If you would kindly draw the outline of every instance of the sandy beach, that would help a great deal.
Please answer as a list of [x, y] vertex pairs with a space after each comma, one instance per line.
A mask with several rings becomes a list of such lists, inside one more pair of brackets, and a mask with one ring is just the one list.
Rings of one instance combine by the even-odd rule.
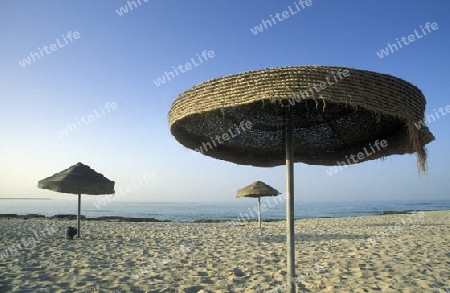
[[[40, 219], [0, 219], [0, 292], [277, 292], [285, 283], [286, 266], [285, 247], [285, 221], [264, 222], [261, 235], [256, 222], [248, 222], [242, 225], [235, 225], [231, 222], [207, 223], [142, 223], [91, 221], [82, 221], [82, 239], [68, 240], [64, 238], [64, 230], [69, 225], [76, 226], [75, 221]], [[299, 292], [450, 292], [450, 211], [431, 211], [375, 216], [342, 218], [300, 219], [295, 221], [296, 257], [296, 281]]]

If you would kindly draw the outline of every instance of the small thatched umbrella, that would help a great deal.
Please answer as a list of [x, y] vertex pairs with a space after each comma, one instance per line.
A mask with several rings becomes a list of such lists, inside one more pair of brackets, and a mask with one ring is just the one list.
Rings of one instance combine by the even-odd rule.
[[78, 162], [77, 164], [38, 182], [38, 188], [47, 189], [54, 191], [63, 193], [78, 194], [77, 232], [77, 237], [80, 238], [80, 220], [81, 198], [81, 194], [99, 195], [104, 194], [115, 194], [114, 187], [115, 182], [108, 179], [101, 174], [96, 172], [88, 166]]
[[236, 196], [237, 198], [241, 197], [245, 197], [258, 198], [258, 216], [259, 226], [261, 230], [261, 219], [260, 202], [260, 198], [266, 196], [276, 196], [280, 194], [280, 192], [272, 187], [260, 181], [257, 181], [243, 188], [238, 190]]
[[266, 69], [241, 73], [210, 80], [188, 89], [174, 101], [169, 114], [170, 131], [181, 144], [208, 156], [242, 165], [269, 167], [286, 164], [287, 177], [286, 203], [287, 247], [287, 282], [290, 292], [295, 292], [294, 233], [294, 199], [293, 162], [302, 162], [312, 165], [330, 165], [353, 164], [397, 154], [418, 153], [418, 171], [426, 171], [426, 145], [435, 139], [426, 126], [419, 128], [413, 125], [424, 118], [426, 99], [417, 87], [401, 79], [385, 74], [343, 67], [319, 66], [303, 66]]

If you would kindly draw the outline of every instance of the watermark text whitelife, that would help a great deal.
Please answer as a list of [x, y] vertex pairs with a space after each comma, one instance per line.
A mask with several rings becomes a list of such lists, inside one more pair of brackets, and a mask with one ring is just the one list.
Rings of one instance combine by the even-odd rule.
[[435, 30], [439, 28], [437, 23], [435, 22], [431, 23], [427, 22], [423, 28], [420, 24], [420, 29], [421, 33], [416, 29], [415, 29], [413, 34], [409, 34], [407, 37], [403, 36], [399, 39], [400, 38], [396, 38], [396, 42], [392, 42], [394, 44], [388, 43], [386, 47], [377, 52], [376, 53], [380, 59], [386, 57], [391, 53], [393, 53], [403, 48], [403, 45], [406, 46], [417, 40], [422, 38], [427, 35], [427, 32], [430, 33]]
[[[272, 293], [279, 293], [286, 292], [290, 286], [295, 285], [296, 288], [300, 288], [299, 287], [300, 282], [307, 278], [307, 276], [310, 276], [315, 274], [322, 273], [326, 272], [328, 268], [330, 268], [329, 264], [324, 262], [318, 263], [320, 262], [318, 262], [311, 266], [309, 270], [303, 270], [301, 275], [300, 273], [296, 278], [292, 277], [291, 280], [290, 284], [285, 284], [279, 285], [275, 288], [267, 292]], [[299, 289], [297, 289], [298, 293]]]
[[[68, 31], [66, 35], [62, 35], [62, 41], [58, 38], [56, 39], [56, 43], [54, 43], [48, 46], [43, 46], [43, 48], [38, 47], [38, 53], [36, 53], [30, 52], [28, 57], [18, 62], [21, 67], [23, 68], [29, 65], [31, 65], [32, 61], [35, 62], [57, 50], [64, 47], [69, 44], [69, 40], [71, 44], [74, 40], [81, 38], [80, 32], [76, 31], [72, 33], [72, 31]], [[44, 53], [45, 51], [46, 55]]]
[[186, 72], [202, 64], [215, 57], [215, 52], [212, 50], [207, 51], [203, 50], [201, 54], [196, 53], [196, 57], [190, 58], [190, 62], [187, 62], [183, 65], [179, 64], [178, 67], [172, 66], [173, 70], [165, 71], [163, 75], [152, 82], [158, 87], [162, 85], [175, 78], [181, 74]]
[[112, 197], [108, 195], [104, 195], [94, 203], [95, 208], [98, 210], [105, 206], [106, 206], [106, 204], [121, 198], [121, 196], [128, 194], [135, 190], [156, 179], [155, 174], [153, 173], [144, 173], [143, 175], [137, 178], [137, 182], [134, 181], [136, 180], [131, 180], [131, 182], [124, 187], [119, 187], [114, 196]]
[[[398, 223], [394, 226], [389, 225], [384, 231], [377, 233], [371, 237], [368, 238], [363, 245], [363, 248], [367, 248], [381, 240], [385, 238], [393, 235], [400, 231], [403, 228], [408, 227], [412, 225], [417, 221], [423, 218], [424, 216], [424, 212], [422, 211], [418, 212], [414, 211], [405, 218], [401, 218], [401, 224], [400, 222]], [[408, 222], [404, 221], [407, 220]]]
[[332, 86], [337, 83], [344, 78], [350, 76], [350, 72], [346, 69], [342, 70], [343, 69], [338, 69], [332, 76], [328, 76], [322, 81], [318, 84], [314, 83], [307, 90], [301, 91], [294, 97], [289, 99], [289, 103], [292, 107], [293, 106], [297, 103], [301, 102], [302, 99], [312, 98], [315, 95], [319, 93], [329, 87]]
[[60, 138], [67, 136], [71, 133], [89, 124], [113, 111], [117, 109], [118, 107], [117, 103], [113, 102], [112, 103], [108, 102], [107, 101], [104, 105], [104, 109], [101, 105], [100, 107], [100, 111], [94, 110], [92, 114], [88, 114], [87, 116], [83, 116], [79, 118], [76, 118], [76, 123], [67, 123], [67, 126], [63, 128], [59, 131], [57, 132], [57, 136]]
[[149, 270], [154, 270], [158, 268], [158, 266], [164, 265], [170, 262], [176, 258], [185, 257], [192, 249], [191, 245], [189, 244], [183, 244], [185, 245], [180, 245], [180, 247], [181, 248], [172, 250], [170, 254], [164, 255], [163, 257], [159, 257], [153, 260], [153, 261], [150, 265], [144, 266], [141, 267], [138, 272], [137, 272], [131, 275], [133, 279], [137, 279], [145, 274], [149, 272]]
[[[136, 8], [140, 7], [142, 4], [142, 2], [146, 3], [150, 1], [148, 0], [137, 0], [135, 1], [127, 1], [127, 5], [122, 6], [124, 7], [120, 7], [120, 8], [115, 10], [118, 15], [121, 16]], [[139, 3], [139, 7], [138, 5]]]
[[49, 237], [53, 234], [58, 231], [58, 227], [55, 222], [50, 226], [48, 222], [44, 229], [39, 232], [35, 230], [31, 230], [33, 237], [25, 237], [20, 240], [22, 241], [9, 246], [5, 249], [0, 251], [0, 260], [4, 260], [8, 258], [13, 257], [18, 254], [21, 253], [24, 248], [33, 247], [38, 244], [41, 240]]
[[[252, 218], [256, 218], [258, 214], [258, 206], [256, 205], [252, 207], [254, 208], [248, 208], [248, 213], [246, 212], [241, 212], [238, 217], [229, 224], [231, 226], [237, 226], [241, 225], [243, 221], [249, 220]], [[275, 197], [271, 197], [270, 199], [266, 198], [266, 203], [261, 203], [260, 207], [261, 211], [261, 212], [265, 212], [268, 209], [272, 208], [276, 206], [281, 203], [285, 202], [287, 195], [288, 194], [284, 193], [280, 195]], [[255, 214], [252, 213], [255, 212]]]
[[274, 17], [271, 13], [271, 15], [269, 15], [269, 20], [262, 19], [260, 24], [254, 27], [255, 28], [250, 28], [250, 31], [255, 35], [264, 31], [282, 21], [304, 10], [308, 7], [312, 5], [312, 0], [307, 0], [305, 1], [301, 0], [297, 1], [299, 2], [294, 2], [294, 7], [288, 6], [288, 10], [284, 11], [280, 13], [276, 12]]
[[247, 120], [242, 120], [239, 125], [234, 125], [231, 129], [230, 127], [227, 131], [220, 135], [216, 135], [216, 137], [211, 137], [211, 141], [209, 142], [202, 142], [202, 145], [197, 148], [194, 149], [195, 152], [203, 154], [209, 150], [213, 149], [213, 147], [217, 147], [219, 145], [217, 144], [222, 144], [227, 141], [235, 137], [240, 135], [244, 132], [250, 130], [253, 126], [251, 122]]
[[[421, 128], [426, 126], [432, 122], [434, 122], [441, 118], [442, 117], [448, 115], [446, 114], [450, 114], [450, 105], [447, 105], [445, 108], [441, 107], [440, 106], [438, 110], [434, 109], [433, 108], [434, 113], [432, 114], [428, 114], [424, 119], [414, 123], [417, 129], [421, 129]], [[439, 114], [440, 112], [441, 116]]]
[[[355, 164], [369, 157], [375, 153], [380, 151], [388, 146], [388, 142], [385, 140], [375, 140], [373, 147], [371, 143], [370, 142], [368, 147], [364, 147], [362, 151], [357, 153], [356, 155], [352, 154], [350, 156], [345, 156], [345, 160], [336, 162], [337, 166], [333, 166], [326, 170], [326, 173], [330, 176], [337, 173], [344, 168], [346, 168], [350, 165]], [[370, 150], [367, 149], [370, 148]], [[369, 151], [371, 150], [372, 152]]]

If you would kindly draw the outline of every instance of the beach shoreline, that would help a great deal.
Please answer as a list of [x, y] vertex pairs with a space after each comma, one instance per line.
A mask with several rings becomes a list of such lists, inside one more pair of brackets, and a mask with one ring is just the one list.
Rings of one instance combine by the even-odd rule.
[[[82, 238], [73, 240], [64, 239], [64, 230], [71, 221], [41, 218], [23, 220], [19, 218], [0, 218], [0, 292], [256, 292], [277, 292], [285, 283], [285, 221], [264, 222], [262, 231], [254, 221], [247, 221], [240, 225], [230, 226], [229, 221], [210, 223], [172, 222], [116, 222], [83, 220]], [[445, 292], [450, 289], [449, 274], [450, 257], [448, 250], [450, 239], [450, 211], [418, 211], [409, 213], [336, 218], [295, 219], [296, 281], [300, 292], [419, 292]]]
[[[223, 222], [238, 221], [235, 219], [201, 219], [190, 221], [182, 221], [162, 220], [152, 217], [141, 217], [107, 216], [88, 217], [85, 215], [80, 215], [81, 219], [85, 221], [96, 221], [119, 222], [168, 222], [191, 223], [219, 223]], [[42, 214], [18, 214], [14, 213], [4, 214], [0, 213], [0, 220], [5, 219], [21, 219], [25, 220], [30, 219], [65, 220], [77, 220], [77, 214], [56, 214], [52, 216], [46, 216]], [[415, 212], [436, 211], [446, 211], [442, 209], [437, 209], [435, 210], [410, 210], [396, 211], [388, 210], [366, 215], [344, 216], [338, 216], [334, 217], [330, 216], [304, 217], [296, 217], [295, 220], [306, 219], [324, 219], [328, 218], [332, 219], [336, 218], [359, 217], [406, 214], [410, 214]], [[272, 222], [285, 221], [285, 219], [261, 219], [262, 222]], [[243, 219], [237, 222], [253, 222], [259, 220], [255, 218], [253, 219]]]

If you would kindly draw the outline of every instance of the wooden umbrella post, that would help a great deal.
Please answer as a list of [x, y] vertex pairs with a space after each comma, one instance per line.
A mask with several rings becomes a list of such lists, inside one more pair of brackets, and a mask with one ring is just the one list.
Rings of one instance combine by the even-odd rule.
[[286, 228], [287, 236], [286, 240], [287, 250], [287, 275], [288, 293], [295, 293], [296, 289], [294, 280], [295, 278], [295, 261], [294, 238], [294, 178], [293, 161], [292, 136], [293, 136], [292, 129], [292, 114], [289, 107], [285, 107], [284, 110], [285, 135], [286, 165], [286, 189], [287, 194], [286, 205]]
[[81, 203], [81, 194], [78, 194], [78, 205], [77, 222], [77, 238], [80, 238], [80, 219]]
[[258, 218], [260, 230], [262, 228], [261, 225], [261, 217], [260, 202], [260, 197], [258, 197]]

